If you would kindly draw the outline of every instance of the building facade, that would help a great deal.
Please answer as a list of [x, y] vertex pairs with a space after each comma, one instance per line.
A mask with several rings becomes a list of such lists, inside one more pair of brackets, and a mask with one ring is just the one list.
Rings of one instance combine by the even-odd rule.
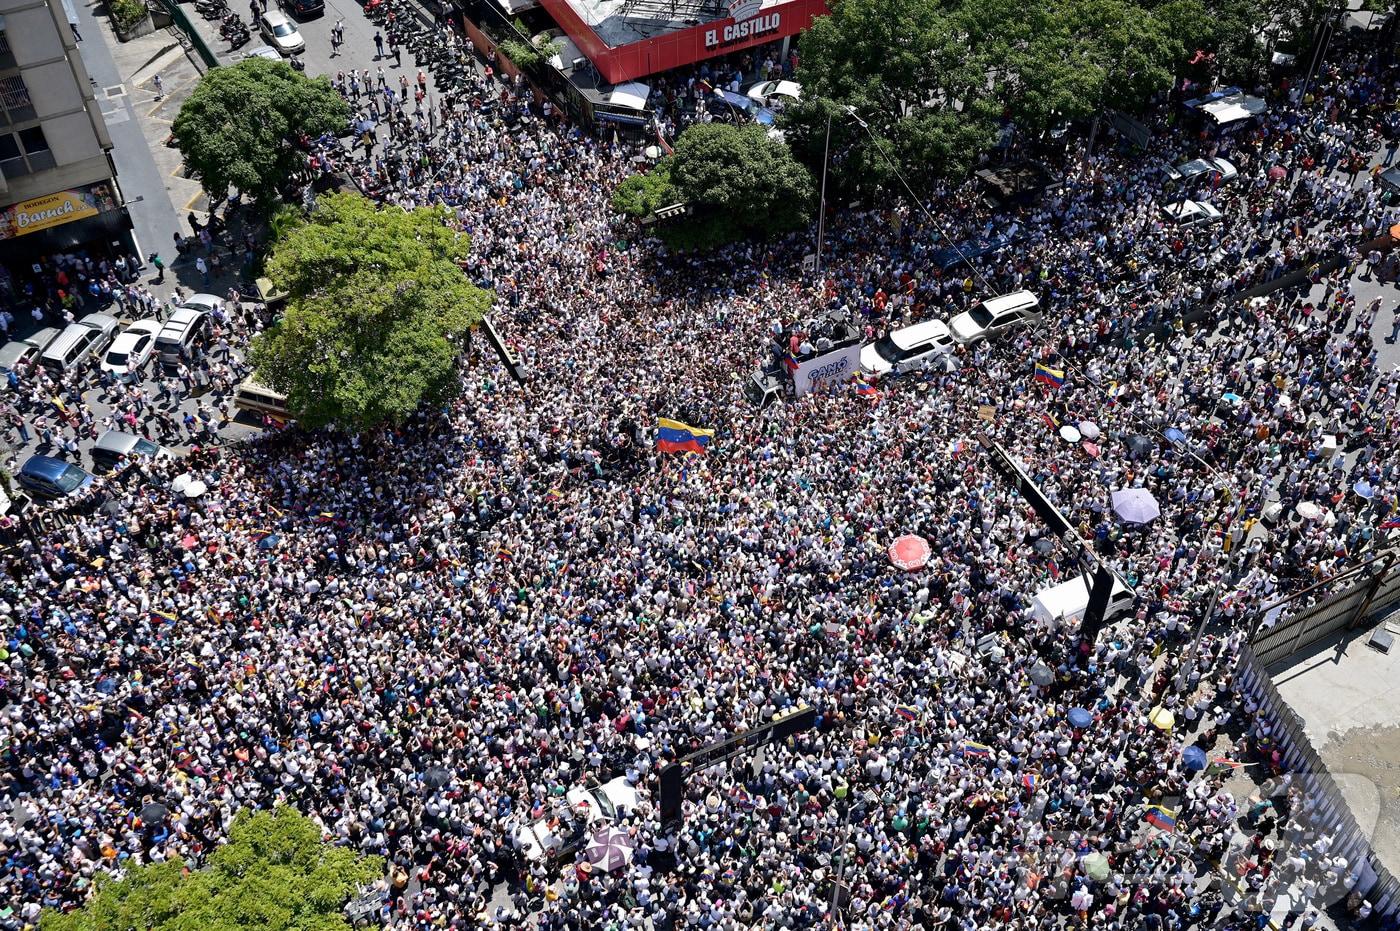
[[78, 51], [75, 36], [61, 0], [0, 0], [0, 261], [11, 271], [56, 252], [87, 251], [96, 254], [131, 250], [130, 227], [109, 153], [113, 145], [96, 98], [96, 91]]

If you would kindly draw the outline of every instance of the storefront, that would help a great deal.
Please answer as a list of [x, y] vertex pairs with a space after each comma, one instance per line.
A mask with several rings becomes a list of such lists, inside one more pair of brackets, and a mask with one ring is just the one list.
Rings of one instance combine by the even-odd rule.
[[0, 209], [0, 241], [6, 264], [28, 264], [44, 256], [62, 252], [85, 251], [93, 255], [129, 254], [134, 252], [129, 215], [117, 199], [115, 188], [110, 182], [98, 182], [13, 204]]
[[[603, 24], [616, 22], [617, 16], [607, 14], [596, 26], [590, 22], [611, 11], [579, 0], [540, 0], [543, 8], [594, 66], [606, 83], [619, 84], [796, 35], [809, 27], [815, 17], [828, 13], [826, 0], [796, 0], [766, 4], [756, 0], [732, 0], [727, 7], [728, 15], [619, 45]], [[636, 12], [629, 11], [635, 22]]]

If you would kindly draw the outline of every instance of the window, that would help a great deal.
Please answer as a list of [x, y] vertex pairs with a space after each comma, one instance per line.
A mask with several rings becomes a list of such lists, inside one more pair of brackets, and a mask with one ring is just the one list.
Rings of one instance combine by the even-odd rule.
[[5, 28], [5, 19], [3, 15], [0, 15], [0, 68], [4, 68], [13, 67], [16, 63], [8, 42], [8, 38]]
[[19, 131], [19, 139], [26, 154], [31, 172], [55, 167], [56, 163], [45, 137], [42, 127], [37, 126]]
[[0, 172], [7, 178], [21, 177], [30, 173], [30, 169], [25, 161], [17, 139], [14, 134], [0, 134]]
[[20, 75], [0, 77], [0, 117], [7, 118], [10, 123], [17, 123], [33, 119], [35, 115], [28, 89]]

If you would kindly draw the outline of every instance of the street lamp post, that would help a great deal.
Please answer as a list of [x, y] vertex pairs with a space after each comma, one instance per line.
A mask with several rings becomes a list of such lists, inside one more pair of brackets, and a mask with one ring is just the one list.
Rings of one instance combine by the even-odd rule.
[[834, 111], [829, 110], [826, 130], [820, 192], [819, 219], [818, 217], [815, 268], [818, 277], [821, 273], [822, 257], [824, 241], [827, 177], [828, 172], [830, 139]]

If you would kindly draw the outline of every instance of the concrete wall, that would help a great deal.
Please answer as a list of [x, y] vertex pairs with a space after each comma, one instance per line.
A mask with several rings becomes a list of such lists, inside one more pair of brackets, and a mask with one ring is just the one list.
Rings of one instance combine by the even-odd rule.
[[7, 40], [34, 107], [35, 119], [9, 127], [4, 131], [13, 132], [35, 125], [41, 126], [55, 162], [55, 167], [7, 180], [0, 194], [0, 206], [112, 178], [112, 170], [106, 154], [112, 143], [95, 98], [95, 93], [59, 0], [0, 0]]

